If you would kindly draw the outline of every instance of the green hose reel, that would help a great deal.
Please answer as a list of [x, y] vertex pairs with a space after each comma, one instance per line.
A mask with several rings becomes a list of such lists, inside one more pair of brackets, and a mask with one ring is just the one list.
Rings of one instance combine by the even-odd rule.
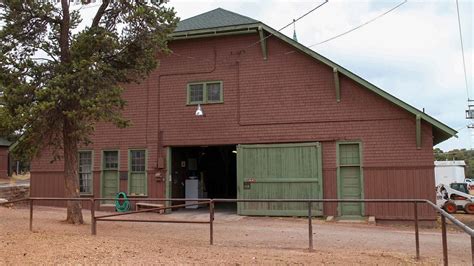
[[130, 203], [125, 192], [120, 192], [116, 194], [115, 201], [115, 207], [116, 211], [121, 212], [126, 212], [130, 210]]

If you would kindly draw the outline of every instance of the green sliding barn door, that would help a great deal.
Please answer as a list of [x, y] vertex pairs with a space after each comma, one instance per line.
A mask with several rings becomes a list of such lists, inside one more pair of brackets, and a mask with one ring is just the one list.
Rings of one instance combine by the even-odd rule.
[[[102, 159], [102, 178], [101, 187], [102, 197], [109, 198], [114, 198], [119, 191], [119, 163], [118, 165], [119, 158], [118, 151], [104, 151]], [[102, 203], [108, 204], [112, 204], [114, 201], [105, 201]]]
[[[239, 199], [322, 199], [322, 193], [321, 147], [319, 143], [300, 143], [298, 144], [247, 145], [239, 145], [237, 153], [238, 176], [237, 185]], [[247, 202], [249, 203], [238, 203], [238, 214], [243, 215], [305, 216], [308, 214], [308, 205], [305, 203], [263, 203]], [[322, 204], [314, 202], [312, 210], [313, 215], [322, 215]]]
[[[338, 182], [339, 198], [344, 199], [363, 199], [363, 183], [362, 179], [361, 156], [360, 143], [338, 143]], [[363, 216], [363, 203], [339, 203], [340, 215], [347, 218], [355, 218]]]

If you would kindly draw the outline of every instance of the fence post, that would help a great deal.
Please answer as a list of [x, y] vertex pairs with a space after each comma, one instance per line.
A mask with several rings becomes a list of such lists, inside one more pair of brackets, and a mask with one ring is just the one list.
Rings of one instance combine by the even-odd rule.
[[312, 220], [312, 202], [310, 201], [308, 201], [308, 225], [309, 243], [309, 251], [313, 251], [313, 237]]
[[30, 209], [30, 213], [29, 228], [30, 231], [33, 231], [33, 200], [31, 199], [29, 200], [30, 206], [29, 205]]
[[91, 233], [92, 235], [96, 235], [96, 227], [95, 210], [95, 200], [93, 197], [91, 200]]
[[213, 228], [214, 212], [214, 201], [212, 200], [211, 199], [209, 203], [210, 217], [210, 222], [209, 220], [210, 226], [210, 245], [213, 245]]
[[419, 238], [419, 233], [418, 218], [417, 203], [415, 200], [414, 205], [414, 212], [415, 228], [415, 232], [416, 250], [416, 259], [418, 260], [420, 259], [420, 255]]
[[471, 261], [474, 266], [474, 236], [471, 236], [471, 258], [472, 256]]
[[446, 219], [443, 214], [441, 214], [441, 218], [442, 236], [443, 254], [443, 262], [445, 266], [448, 266], [447, 242], [446, 225]]

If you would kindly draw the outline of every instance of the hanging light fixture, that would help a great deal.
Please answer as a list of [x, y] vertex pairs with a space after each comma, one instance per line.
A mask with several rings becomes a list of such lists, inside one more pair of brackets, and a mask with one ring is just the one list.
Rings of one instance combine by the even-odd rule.
[[204, 116], [204, 113], [199, 103], [198, 106], [198, 107], [195, 113], [196, 116]]

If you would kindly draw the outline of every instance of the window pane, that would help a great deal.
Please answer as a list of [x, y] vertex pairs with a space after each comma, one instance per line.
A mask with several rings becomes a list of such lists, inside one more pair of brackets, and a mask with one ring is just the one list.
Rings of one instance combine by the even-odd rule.
[[80, 152], [79, 155], [79, 172], [82, 173], [90, 173], [92, 169], [91, 170], [92, 162], [92, 152]]
[[189, 85], [190, 94], [189, 97], [191, 103], [198, 102], [203, 102], [204, 98], [203, 96], [204, 92], [203, 88], [203, 84], [192, 84], [194, 85]]
[[146, 174], [144, 173], [132, 173], [130, 176], [130, 194], [135, 195], [145, 195], [147, 194], [146, 187]]
[[131, 151], [131, 171], [134, 172], [145, 172], [145, 151], [143, 150], [133, 150], [135, 151]]
[[92, 193], [92, 174], [88, 173], [90, 174], [79, 174], [80, 188], [80, 192], [83, 193]]
[[340, 164], [343, 165], [358, 165], [360, 164], [359, 151], [359, 145], [357, 144], [341, 144], [340, 147]]
[[131, 150], [130, 153], [130, 181], [129, 179], [130, 185], [130, 189], [129, 193], [132, 195], [146, 195], [146, 181], [147, 183], [146, 174], [146, 154], [145, 150]]
[[79, 152], [79, 178], [80, 192], [83, 193], [92, 193], [92, 152], [88, 151], [86, 152]]
[[105, 152], [104, 153], [104, 168], [107, 169], [118, 169], [118, 152], [116, 151], [107, 151]]
[[220, 101], [221, 99], [221, 83], [208, 83], [207, 86], [207, 100], [211, 102], [214, 101]]

